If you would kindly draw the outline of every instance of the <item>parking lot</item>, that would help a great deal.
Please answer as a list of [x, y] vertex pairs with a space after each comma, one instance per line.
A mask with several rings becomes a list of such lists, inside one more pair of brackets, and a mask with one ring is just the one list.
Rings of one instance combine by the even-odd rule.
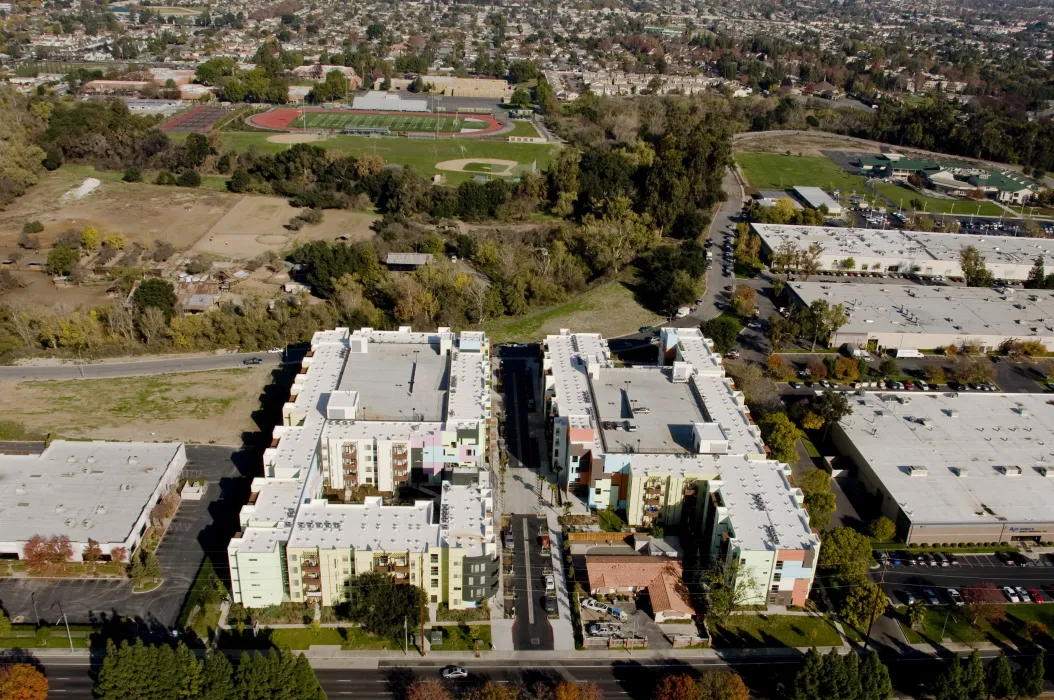
[[582, 620], [586, 630], [586, 636], [590, 636], [588, 632], [590, 625], [599, 623], [617, 631], [611, 636], [622, 637], [647, 637], [649, 649], [669, 649], [673, 646], [661, 628], [646, 611], [639, 609], [633, 600], [617, 601], [613, 606], [625, 613], [627, 618], [625, 622], [621, 622], [608, 612], [591, 609], [585, 606], [581, 607]]
[[[895, 566], [891, 564], [872, 570], [872, 579], [882, 584], [887, 596], [897, 604], [907, 604], [909, 594], [926, 603], [925, 589], [933, 589], [941, 605], [954, 602], [947, 589], [960, 589], [982, 582], [989, 582], [1001, 588], [1007, 586], [1029, 590], [1036, 589], [1046, 598], [1045, 603], [1054, 600], [1054, 558], [1049, 553], [1029, 558], [1030, 565], [1008, 565], [994, 554], [954, 554], [957, 563], [945, 566], [924, 564]], [[920, 552], [910, 552], [916, 556]]]
[[188, 461], [184, 473], [187, 478], [205, 478], [209, 485], [204, 499], [182, 503], [156, 553], [163, 573], [163, 585], [149, 593], [133, 594], [130, 580], [47, 580], [16, 578], [0, 580], [0, 603], [10, 617], [22, 616], [26, 622], [55, 624], [65, 612], [70, 623], [83, 624], [99, 623], [113, 616], [123, 616], [136, 619], [144, 636], [151, 638], [165, 637], [175, 624], [187, 594], [207, 553], [221, 578], [226, 580], [226, 544], [237, 527], [238, 511], [247, 499], [249, 480], [259, 469], [259, 457], [230, 447], [195, 445], [186, 445]]

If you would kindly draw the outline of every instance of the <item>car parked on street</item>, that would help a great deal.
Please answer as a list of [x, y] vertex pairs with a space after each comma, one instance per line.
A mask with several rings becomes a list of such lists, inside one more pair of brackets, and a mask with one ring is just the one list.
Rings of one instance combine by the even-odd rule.
[[1014, 588], [1007, 586], [1002, 589], [1004, 595], [1010, 603], [1020, 603], [1021, 601]]

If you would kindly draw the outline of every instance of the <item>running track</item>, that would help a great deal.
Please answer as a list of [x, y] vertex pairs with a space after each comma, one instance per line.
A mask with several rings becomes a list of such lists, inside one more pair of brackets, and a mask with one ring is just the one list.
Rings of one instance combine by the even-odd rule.
[[[450, 113], [400, 112], [393, 112], [366, 110], [336, 110], [320, 108], [307, 108], [303, 109], [289, 108], [277, 108], [262, 114], [255, 115], [249, 119], [249, 123], [257, 127], [272, 130], [294, 132], [318, 132], [319, 128], [312, 128], [302, 129], [289, 126], [303, 111], [343, 114], [383, 114], [395, 116], [417, 116], [450, 117]], [[438, 137], [472, 137], [489, 135], [499, 131], [504, 127], [494, 116], [487, 114], [472, 114], [467, 117], [487, 123], [485, 128], [468, 134], [464, 133], [440, 133]], [[408, 133], [402, 130], [395, 133]]]

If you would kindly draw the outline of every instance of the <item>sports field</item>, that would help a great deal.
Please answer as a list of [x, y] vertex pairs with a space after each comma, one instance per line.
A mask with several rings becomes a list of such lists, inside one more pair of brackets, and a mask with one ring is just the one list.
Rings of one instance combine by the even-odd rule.
[[820, 187], [830, 192], [839, 188], [843, 196], [848, 196], [855, 190], [857, 194], [864, 194], [865, 182], [864, 178], [850, 174], [826, 157], [818, 156], [802, 156], [768, 153], [740, 152], [734, 156], [749, 184], [758, 189], [788, 189], [794, 186], [811, 186]]
[[488, 124], [482, 120], [452, 116], [439, 116], [427, 114], [392, 114], [313, 112], [305, 112], [302, 117], [293, 121], [289, 126], [296, 128], [342, 130], [346, 128], [387, 128], [393, 131], [456, 133], [464, 129], [484, 129]]

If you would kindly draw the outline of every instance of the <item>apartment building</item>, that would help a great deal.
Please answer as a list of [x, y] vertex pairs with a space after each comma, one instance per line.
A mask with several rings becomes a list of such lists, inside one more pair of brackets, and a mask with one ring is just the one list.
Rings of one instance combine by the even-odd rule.
[[698, 329], [663, 328], [657, 358], [654, 365], [623, 367], [614, 362], [600, 334], [578, 334], [565, 331], [545, 338], [543, 372], [553, 465], [559, 470], [563, 486], [583, 494], [592, 509], [623, 509], [631, 526], [675, 528], [707, 543], [709, 559], [737, 565], [743, 581], [753, 581], [755, 604], [803, 605], [811, 589], [820, 542], [809, 526], [802, 492], [791, 485], [789, 467], [769, 458], [758, 427], [752, 421], [743, 396], [726, 376], [720, 357]]
[[[252, 608], [290, 601], [333, 605], [345, 597], [348, 578], [367, 571], [382, 571], [425, 589], [431, 602], [444, 602], [454, 609], [474, 607], [493, 594], [498, 581], [492, 495], [487, 467], [491, 427], [489, 342], [482, 332], [465, 332], [458, 336], [445, 327], [433, 333], [415, 333], [405, 326], [396, 331], [338, 329], [316, 333], [283, 410], [283, 424], [275, 428], [271, 445], [264, 453], [264, 475], [253, 480], [250, 499], [240, 513], [241, 529], [228, 545], [234, 600]], [[439, 488], [439, 502], [420, 500], [408, 506], [384, 503], [407, 482]]]

